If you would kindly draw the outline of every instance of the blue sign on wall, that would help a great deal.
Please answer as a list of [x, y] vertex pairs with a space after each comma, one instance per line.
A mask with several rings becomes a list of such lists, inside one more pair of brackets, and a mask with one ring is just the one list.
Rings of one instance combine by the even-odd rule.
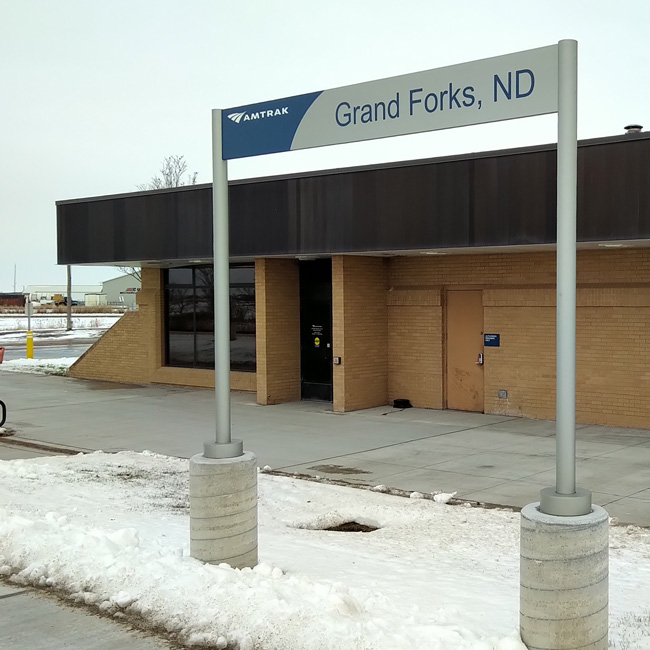
[[489, 334], [485, 333], [484, 336], [484, 347], [500, 347], [500, 334]]

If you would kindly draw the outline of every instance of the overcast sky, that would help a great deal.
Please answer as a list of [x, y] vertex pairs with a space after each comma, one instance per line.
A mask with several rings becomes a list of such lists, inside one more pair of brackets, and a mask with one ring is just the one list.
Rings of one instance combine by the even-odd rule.
[[[56, 265], [56, 200], [132, 191], [156, 174], [165, 155], [183, 154], [200, 183], [211, 182], [210, 109], [230, 107], [428, 69], [552, 44], [566, 37], [579, 41], [579, 138], [621, 134], [625, 125], [635, 121], [650, 128], [650, 50], [648, 46], [649, 0], [400, 0], [174, 0], [3, 0], [0, 32], [0, 292], [13, 290], [15, 265], [17, 291], [29, 284], [64, 284], [65, 268]], [[426, 157], [556, 141], [556, 116], [545, 117], [260, 157], [229, 163], [231, 179]], [[93, 284], [120, 274], [113, 267], [73, 267], [73, 283]]]

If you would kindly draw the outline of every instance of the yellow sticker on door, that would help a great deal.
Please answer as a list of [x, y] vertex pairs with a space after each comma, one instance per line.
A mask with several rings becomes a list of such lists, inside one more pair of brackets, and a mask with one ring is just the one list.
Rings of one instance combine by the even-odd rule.
[[321, 347], [320, 346], [320, 342], [321, 342], [319, 337], [315, 337], [317, 338], [314, 338], [314, 346], [317, 348]]

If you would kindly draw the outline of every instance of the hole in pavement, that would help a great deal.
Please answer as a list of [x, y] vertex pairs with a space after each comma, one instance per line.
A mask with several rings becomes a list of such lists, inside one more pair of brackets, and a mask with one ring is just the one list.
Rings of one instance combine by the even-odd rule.
[[371, 532], [378, 530], [378, 527], [371, 526], [359, 523], [355, 521], [350, 521], [338, 525], [322, 529], [322, 530], [340, 532], [362, 532], [366, 533]]
[[351, 532], [372, 532], [377, 530], [381, 527], [378, 522], [361, 516], [353, 520], [354, 514], [342, 515], [337, 512], [328, 512], [320, 515], [309, 521], [303, 522], [298, 522], [290, 525], [295, 528], [316, 531]]

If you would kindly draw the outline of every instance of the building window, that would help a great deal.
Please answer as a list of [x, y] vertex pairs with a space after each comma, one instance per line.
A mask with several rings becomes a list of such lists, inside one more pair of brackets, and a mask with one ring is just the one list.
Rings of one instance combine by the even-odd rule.
[[[214, 369], [214, 286], [212, 265], [171, 269], [165, 272], [165, 330], [166, 366]], [[253, 266], [232, 266], [230, 270], [230, 316], [231, 370], [251, 372], [256, 371], [255, 325], [255, 279]]]

